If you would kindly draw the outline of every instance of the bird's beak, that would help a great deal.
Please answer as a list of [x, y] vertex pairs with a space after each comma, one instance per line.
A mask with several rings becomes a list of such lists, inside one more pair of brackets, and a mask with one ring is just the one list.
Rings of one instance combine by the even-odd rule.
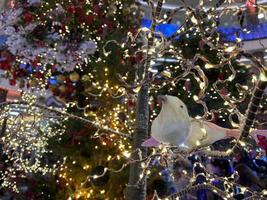
[[167, 97], [164, 95], [159, 95], [157, 101], [158, 99], [158, 103], [161, 107], [163, 103], [167, 101]]

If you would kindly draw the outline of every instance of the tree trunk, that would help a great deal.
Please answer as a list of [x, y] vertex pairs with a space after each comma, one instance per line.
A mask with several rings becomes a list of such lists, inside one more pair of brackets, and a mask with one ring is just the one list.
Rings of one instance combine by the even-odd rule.
[[[250, 130], [253, 125], [256, 118], [256, 115], [258, 111], [260, 103], [263, 97], [264, 92], [264, 88], [265, 90], [267, 84], [266, 80], [262, 80], [260, 79], [257, 84], [255, 88], [252, 96], [249, 103], [246, 115], [246, 119], [245, 119], [240, 138], [240, 140], [242, 140], [247, 137], [248, 137]], [[259, 8], [252, 6], [258, 2], [254, 0], [250, 2], [247, 2], [247, 13], [246, 17], [248, 25], [251, 26], [255, 26], [259, 24], [258, 13], [258, 9]], [[264, 52], [253, 52], [253, 56], [255, 56], [260, 62], [263, 66], [265, 63], [264, 56]], [[258, 63], [252, 63], [257, 74], [258, 70], [257, 68], [261, 68], [263, 70], [259, 73], [262, 73], [262, 76], [266, 77], [267, 73], [265, 69], [257, 64]], [[261, 77], [261, 74], [258, 74], [259, 77]], [[248, 4], [252, 4], [249, 7]]]
[[[5, 102], [7, 97], [7, 93], [8, 91], [1, 89], [0, 90], [0, 103], [1, 103]], [[6, 128], [7, 118], [6, 116], [3, 120], [1, 125], [0, 136], [3, 136]]]
[[[137, 102], [136, 115], [135, 130], [135, 134], [133, 140], [133, 152], [131, 156], [132, 159], [136, 160], [140, 159], [138, 153], [136, 150], [140, 149], [142, 153], [143, 158], [147, 156], [147, 148], [142, 147], [142, 143], [146, 140], [148, 136], [149, 124], [149, 89], [150, 85], [149, 80], [149, 72], [148, 70], [150, 66], [151, 54], [150, 50], [154, 43], [154, 35], [156, 24], [157, 19], [159, 18], [163, 3], [163, 0], [159, 0], [156, 8], [152, 15], [153, 17], [153, 22], [151, 28], [151, 35], [148, 36], [148, 40], [146, 52], [146, 58], [144, 66], [141, 70], [139, 74], [141, 78], [144, 77], [145, 82], [142, 86], [138, 94]], [[130, 169], [129, 182], [125, 190], [125, 196], [126, 200], [146, 200], [146, 177], [143, 178], [142, 175], [143, 169], [140, 162], [130, 164]], [[139, 181], [142, 177], [142, 181], [140, 183]]]
[[0, 103], [1, 103], [5, 102], [7, 97], [7, 93], [8, 91], [0, 88]]
[[[144, 84], [140, 90], [138, 96], [137, 103], [136, 118], [136, 122], [135, 133], [133, 141], [133, 151], [139, 148], [142, 152], [142, 157], [145, 157], [147, 154], [147, 148], [142, 147], [141, 145], [143, 141], [147, 139], [149, 126], [148, 127], [149, 117], [149, 95], [148, 90], [149, 92], [149, 86], [148, 84]], [[125, 190], [125, 192], [126, 200], [145, 200], [146, 198], [146, 180], [142, 181], [142, 183], [138, 184], [138, 182], [143, 171], [141, 164], [137, 162], [130, 165], [130, 171], [129, 182]], [[140, 159], [137, 152], [136, 152], [132, 154], [132, 159], [136, 159], [134, 160]]]

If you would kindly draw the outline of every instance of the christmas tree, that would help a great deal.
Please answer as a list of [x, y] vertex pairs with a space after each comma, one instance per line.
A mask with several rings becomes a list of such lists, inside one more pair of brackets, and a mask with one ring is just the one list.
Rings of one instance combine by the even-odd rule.
[[[235, 156], [245, 154], [258, 146], [253, 141], [261, 131], [251, 131], [255, 126], [256, 113], [260, 108], [264, 112], [266, 105], [262, 98], [266, 83], [266, 71], [262, 64], [256, 57], [240, 48], [242, 38], [236, 33], [235, 42], [226, 43], [226, 36], [218, 31], [219, 17], [225, 13], [227, 9], [234, 13], [236, 8], [227, 7], [222, 0], [207, 9], [202, 1], [195, 7], [186, 4], [169, 13], [162, 9], [165, 5], [163, 1], [143, 3], [149, 8], [152, 20], [148, 29], [139, 26], [144, 14], [141, 6], [131, 1], [66, 1], [62, 0], [40, 1], [21, 0], [11, 3], [11, 7], [3, 12], [0, 34], [8, 36], [2, 49], [0, 66], [11, 85], [18, 85], [22, 88], [27, 88], [28, 93], [23, 92], [22, 101], [3, 103], [2, 123], [3, 163], [7, 163], [3, 168], [2, 178], [4, 187], [15, 189], [17, 198], [28, 199], [143, 199], [156, 197], [173, 199], [190, 195], [200, 199], [218, 196], [232, 200], [238, 196], [252, 198], [264, 198], [264, 186], [255, 181], [261, 187], [257, 195], [247, 182], [235, 177], [236, 172], [250, 171], [238, 162], [234, 171], [226, 170], [221, 174], [209, 169], [209, 166], [221, 168], [226, 163], [232, 163]], [[177, 96], [185, 103], [192, 121], [203, 125], [199, 132], [200, 140], [195, 140], [192, 150], [172, 141], [149, 149], [142, 144], [149, 136], [151, 123], [158, 115], [161, 109], [157, 103], [157, 96], [164, 94]], [[237, 132], [241, 135], [235, 140], [218, 141], [214, 144], [204, 142], [210, 132], [204, 127], [211, 122]], [[159, 25], [171, 23], [176, 11], [184, 13], [184, 23], [170, 35], [163, 35]], [[44, 103], [32, 92], [37, 90], [40, 94], [44, 91], [51, 91], [54, 97]], [[25, 110], [15, 117], [10, 114], [15, 109], [13, 105], [25, 105]], [[251, 60], [255, 67], [244, 66], [240, 60], [241, 56]], [[253, 138], [249, 136], [250, 132], [256, 133]], [[257, 5], [251, 1], [253, 7]]]

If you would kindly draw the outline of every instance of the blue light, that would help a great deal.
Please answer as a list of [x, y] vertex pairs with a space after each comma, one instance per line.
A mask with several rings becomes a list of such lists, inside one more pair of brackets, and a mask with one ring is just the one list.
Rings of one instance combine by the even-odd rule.
[[[156, 26], [155, 30], [158, 32], [160, 32], [167, 38], [168, 38], [175, 34], [176, 32], [179, 28], [179, 26], [174, 24], [161, 24], [157, 26]], [[141, 24], [142, 27], [150, 28], [152, 23], [152, 20], [148, 19], [142, 19]]]
[[32, 72], [33, 74], [33, 69], [31, 65], [30, 64], [20, 63], [19, 68], [27, 70], [27, 72], [31, 74]]
[[4, 46], [7, 40], [7, 36], [5, 35], [0, 35], [0, 46]]
[[[267, 22], [265, 22], [258, 25], [252, 25], [244, 26], [243, 29], [239, 26], [226, 26], [228, 27], [221, 26], [217, 28], [218, 32], [221, 34], [222, 38], [225, 42], [235, 42], [237, 37], [238, 36], [242, 41], [246, 41], [260, 39], [267, 38]], [[166, 38], [168, 38], [174, 35], [179, 28], [179, 26], [174, 24], [161, 24], [157, 26], [156, 27], [156, 31], [158, 31], [162, 33]], [[142, 19], [141, 24], [142, 27], [150, 28], [152, 23], [152, 20], [148, 19]], [[248, 32], [243, 31], [245, 28]]]
[[48, 83], [51, 85], [58, 85], [58, 84], [57, 80], [55, 76], [51, 76], [51, 78], [49, 78]]

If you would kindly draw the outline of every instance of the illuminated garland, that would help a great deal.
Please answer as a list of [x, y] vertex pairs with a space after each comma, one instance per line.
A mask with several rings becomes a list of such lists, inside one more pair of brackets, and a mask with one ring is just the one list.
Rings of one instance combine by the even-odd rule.
[[50, 108], [40, 104], [32, 104], [26, 101], [22, 101], [20, 102], [6, 102], [0, 103], [0, 106], [15, 105], [26, 105], [35, 106], [41, 109], [43, 109], [51, 113], [55, 113], [65, 117], [80, 121], [83, 123], [91, 125], [96, 128], [108, 131], [119, 136], [127, 138], [131, 138], [132, 137], [127, 134], [116, 131], [107, 127], [104, 127], [97, 123], [89, 120], [85, 118], [80, 117], [57, 109]]
[[[201, 8], [198, 10], [186, 6], [186, 14], [185, 23], [180, 28], [175, 35], [189, 35], [186, 24], [189, 23], [191, 27], [189, 28], [192, 32], [200, 35], [202, 41], [209, 49], [216, 50], [219, 61], [218, 63], [211, 63], [208, 58], [201, 55], [196, 55], [192, 58], [185, 58], [182, 53], [181, 47], [172, 45], [176, 38], [166, 38], [161, 34], [159, 40], [154, 40], [154, 36], [159, 33], [155, 29], [156, 24], [160, 23], [159, 16], [163, 1], [159, 1], [157, 8], [152, 7], [153, 13], [153, 23], [150, 30], [144, 29], [139, 30], [137, 36], [134, 38], [136, 43], [140, 36], [145, 40], [145, 44], [137, 51], [142, 53], [143, 58], [137, 65], [138, 70], [143, 71], [144, 76], [139, 79], [133, 78], [136, 82], [126, 73], [120, 76], [120, 81], [121, 85], [115, 85], [108, 80], [104, 81], [98, 81], [97, 70], [88, 73], [83, 76], [83, 81], [89, 85], [86, 92], [87, 96], [99, 99], [114, 99], [123, 104], [131, 98], [135, 99], [142, 89], [144, 87], [151, 85], [151, 93], [157, 96], [161, 89], [168, 88], [169, 93], [181, 82], [185, 80], [194, 81], [198, 84], [198, 91], [194, 94], [188, 92], [187, 95], [196, 103], [201, 105], [204, 111], [204, 115], [197, 117], [207, 120], [211, 120], [210, 117], [213, 111], [209, 109], [204, 100], [208, 92], [209, 81], [205, 72], [214, 69], [219, 69], [226, 65], [231, 74], [224, 80], [218, 81], [213, 84], [213, 91], [218, 94], [227, 104], [226, 108], [222, 108], [219, 110], [212, 110], [220, 112], [227, 110], [230, 119], [230, 112], [234, 113], [243, 121], [243, 116], [237, 107], [238, 103], [242, 102], [252, 89], [253, 87], [247, 86], [239, 100], [235, 99], [229, 95], [221, 95], [219, 85], [228, 83], [235, 79], [237, 73], [231, 62], [240, 56], [245, 56], [257, 64], [258, 62], [255, 58], [250, 55], [239, 50], [235, 45], [219, 44], [219, 36], [216, 36], [216, 16], [218, 16], [217, 10], [205, 10]], [[51, 108], [26, 100], [21, 102], [7, 102], [0, 105], [4, 107], [12, 105], [23, 105], [32, 106], [32, 109], [38, 108], [48, 113], [55, 113], [56, 117], [75, 120], [88, 124], [97, 129], [107, 131], [117, 136], [123, 140], [132, 139], [133, 128], [131, 127], [135, 122], [131, 116], [135, 112], [129, 111], [123, 106], [112, 106], [105, 108], [101, 111], [88, 111], [90, 106], [81, 107], [74, 103], [75, 107], [83, 111], [86, 117], [93, 116], [94, 120], [81, 117], [57, 109]], [[105, 175], [106, 172], [120, 172], [130, 165], [135, 164], [142, 167], [142, 176], [133, 178], [138, 181], [131, 181], [128, 187], [139, 187], [146, 179], [150, 175], [153, 164], [151, 164], [154, 159], [158, 159], [163, 166], [169, 167], [168, 161], [171, 161], [176, 154], [181, 155], [200, 154], [206, 157], [212, 156], [219, 157], [223, 156], [232, 157], [236, 148], [225, 152], [209, 151], [198, 149], [192, 152], [179, 148], [173, 151], [173, 148], [162, 147], [157, 150], [153, 149], [152, 155], [142, 156], [141, 149], [137, 148], [132, 152], [136, 157], [130, 157], [131, 146], [126, 147], [122, 145], [120, 146], [121, 154], [117, 155], [126, 158], [126, 162], [119, 170], [105, 168], [104, 173], [98, 176], [90, 175], [86, 178], [85, 182], [91, 179], [96, 179]], [[254, 122], [255, 114], [259, 107], [266, 81], [265, 73], [260, 63], [258, 67], [261, 71], [260, 76], [260, 81], [256, 84], [253, 96], [247, 113], [253, 113], [245, 117], [246, 121], [239, 122], [238, 127], [243, 123], [242, 134], [239, 143], [245, 145], [243, 139], [247, 137], [250, 130]], [[190, 192], [202, 189], [207, 189], [212, 191], [223, 197], [228, 197], [227, 192], [221, 191], [209, 183], [189, 187], [170, 198], [181, 197]], [[177, 62], [171, 66], [167, 66], [163, 71], [158, 71], [154, 72], [150, 64], [156, 63], [157, 58], [161, 58], [167, 56], [169, 56]], [[131, 122], [124, 126], [123, 130], [129, 129], [128, 134], [121, 132], [117, 120], [119, 112], [126, 113], [125, 118]], [[129, 41], [122, 43], [123, 56], [126, 61], [130, 56], [126, 47]], [[203, 24], [204, 19], [209, 19], [211, 22], [211, 28], [206, 28]], [[150, 122], [158, 114], [153, 107]], [[108, 79], [108, 68], [104, 68], [104, 79]], [[107, 58], [112, 51], [106, 51], [107, 45], [104, 48], [104, 53]], [[158, 77], [160, 77], [160, 84], [154, 84]], [[200, 66], [199, 62], [205, 63], [204, 67]], [[62, 173], [62, 179], [68, 176]], [[155, 103], [151, 97], [150, 104]], [[181, 90], [186, 91], [182, 85]], [[107, 109], [112, 107], [112, 112]], [[98, 131], [94, 136], [98, 137]], [[112, 45], [110, 41], [106, 44]], [[116, 141], [116, 137], [111, 141]], [[201, 12], [205, 17], [201, 16]], [[250, 198], [254, 198], [253, 194]]]

